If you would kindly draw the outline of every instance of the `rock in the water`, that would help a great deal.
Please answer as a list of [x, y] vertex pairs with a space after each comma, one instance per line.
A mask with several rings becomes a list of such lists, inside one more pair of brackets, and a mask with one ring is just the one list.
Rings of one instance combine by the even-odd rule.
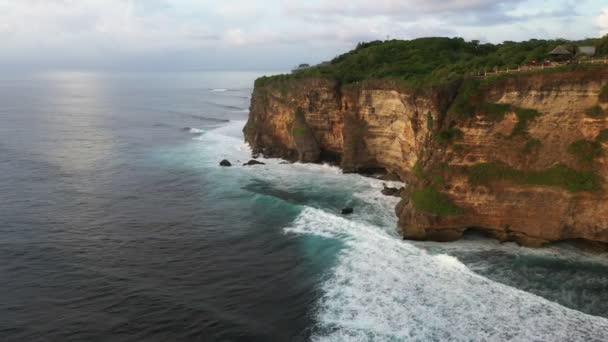
[[225, 159], [220, 162], [220, 166], [225, 167], [230, 167], [233, 165], [227, 160]]
[[257, 161], [258, 160], [250, 160], [250, 161], [244, 164], [243, 165], [243, 166], [247, 166], [262, 165], [266, 165], [265, 163]]
[[396, 188], [388, 187], [385, 183], [384, 185], [384, 189], [382, 190], [382, 194], [387, 196], [400, 197], [400, 194], [402, 189], [400, 188]]
[[342, 209], [342, 215], [349, 215], [354, 213], [354, 209], [349, 207], [347, 208]]

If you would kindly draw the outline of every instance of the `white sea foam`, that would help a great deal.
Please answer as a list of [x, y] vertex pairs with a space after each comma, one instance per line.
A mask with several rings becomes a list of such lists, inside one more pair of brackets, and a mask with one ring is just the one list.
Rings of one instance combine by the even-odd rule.
[[214, 92], [224, 92], [228, 91], [228, 89], [222, 88], [215, 88], [217, 89], [212, 89], [209, 91]]
[[188, 131], [189, 133], [196, 134], [200, 134], [204, 133], [204, 130], [196, 128], [189, 128]]
[[[305, 236], [312, 235], [339, 241], [343, 247], [333, 268], [329, 270], [320, 286], [322, 294], [318, 301], [315, 313], [316, 325], [313, 336], [314, 341], [602, 341], [608, 340], [608, 319], [584, 314], [523, 291], [492, 281], [473, 272], [455, 257], [447, 255], [451, 248], [517, 248], [510, 245], [500, 245], [489, 242], [464, 241], [459, 244], [442, 244], [443, 252], [432, 254], [413, 243], [401, 241], [396, 233], [396, 218], [392, 210], [399, 199], [380, 195], [384, 182], [355, 175], [343, 175], [339, 168], [327, 165], [294, 163], [285, 165], [278, 159], [265, 159], [266, 166], [239, 169], [248, 177], [264, 180], [282, 190], [309, 186], [330, 191], [340, 188], [351, 189], [355, 198], [363, 202], [349, 219], [307, 206], [292, 225], [285, 229], [285, 233]], [[233, 122], [204, 135], [206, 155], [244, 160], [250, 156], [250, 147], [243, 143], [241, 130], [244, 122]], [[396, 182], [387, 185], [399, 187], [404, 184]]]
[[312, 340], [319, 341], [400, 341], [404, 340], [431, 341], [608, 341], [608, 319], [584, 314], [530, 294], [487, 279], [472, 272], [456, 258], [445, 255], [432, 255], [407, 242], [402, 242], [378, 227], [345, 219], [317, 209], [306, 208], [291, 227], [285, 229], [286, 233], [314, 235], [341, 241], [344, 245], [336, 266], [331, 270], [321, 288], [323, 295], [318, 304], [316, 315], [318, 325]]

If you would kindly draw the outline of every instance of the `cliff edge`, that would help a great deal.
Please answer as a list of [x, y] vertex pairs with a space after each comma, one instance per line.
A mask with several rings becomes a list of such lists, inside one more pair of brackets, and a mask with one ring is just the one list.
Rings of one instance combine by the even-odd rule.
[[335, 162], [346, 172], [364, 172], [382, 170], [396, 175], [409, 185], [396, 211], [403, 236], [408, 239], [446, 241], [457, 240], [468, 230], [481, 231], [502, 241], [515, 241], [526, 246], [540, 246], [552, 242], [571, 240], [604, 244], [608, 243], [608, 87], [608, 66], [516, 75], [487, 79], [462, 78], [437, 86], [415, 89], [399, 81], [373, 80], [344, 84], [327, 77], [280, 77], [257, 82], [252, 98], [250, 117], [244, 130], [245, 138], [255, 153], [305, 162]]

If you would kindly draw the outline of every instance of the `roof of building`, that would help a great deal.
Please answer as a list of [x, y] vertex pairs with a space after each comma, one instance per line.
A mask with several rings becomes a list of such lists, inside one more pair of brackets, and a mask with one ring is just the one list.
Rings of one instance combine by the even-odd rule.
[[553, 49], [549, 54], [552, 55], [571, 55], [572, 53], [572, 51], [565, 46], [561, 45]]

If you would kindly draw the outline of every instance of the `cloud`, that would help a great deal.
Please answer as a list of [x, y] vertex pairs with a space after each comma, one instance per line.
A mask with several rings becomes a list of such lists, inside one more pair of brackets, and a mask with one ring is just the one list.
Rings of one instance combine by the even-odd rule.
[[119, 47], [123, 49], [136, 50], [175, 48], [192, 45], [204, 40], [213, 40], [218, 37], [204, 25], [181, 21], [171, 15], [170, 1], [112, 0], [27, 0], [13, 1], [3, 0], [0, 5], [0, 32], [13, 37], [15, 43], [23, 47], [43, 45], [49, 47], [66, 47], [76, 43], [101, 48]]
[[76, 62], [93, 65], [130, 60], [137, 64], [142, 58], [151, 61], [166, 61], [167, 65], [178, 56], [180, 61], [186, 58], [193, 63], [205, 64], [209, 59], [232, 64], [236, 60], [246, 61], [250, 65], [254, 61], [283, 60], [283, 65], [291, 65], [294, 57], [309, 60], [330, 58], [352, 47], [358, 42], [389, 37], [407, 39], [425, 36], [463, 36], [468, 39], [486, 39], [492, 41], [563, 37], [582, 37], [608, 31], [607, 9], [595, 17], [578, 13], [599, 13], [601, 5], [589, 5], [589, 1], [556, 0], [549, 4], [542, 0], [252, 0], [72, 0], [0, 0], [0, 40], [3, 45], [0, 64], [21, 63], [43, 63], [50, 60], [69, 66]]
[[605, 8], [601, 10], [601, 14], [596, 18], [596, 23], [598, 24], [600, 31], [600, 35], [607, 35], [608, 33], [608, 8]]
[[469, 16], [475, 16], [490, 13], [502, 13], [509, 9], [513, 9], [525, 0], [428, 0], [424, 1], [410, 0], [334, 0], [330, 2], [317, 2], [304, 5], [297, 1], [283, 1], [285, 12], [289, 15], [316, 20], [331, 17], [337, 18], [344, 17], [371, 17], [376, 16], [394, 18], [402, 20], [414, 20], [419, 15], [438, 16], [455, 15], [459, 13], [465, 13]]

